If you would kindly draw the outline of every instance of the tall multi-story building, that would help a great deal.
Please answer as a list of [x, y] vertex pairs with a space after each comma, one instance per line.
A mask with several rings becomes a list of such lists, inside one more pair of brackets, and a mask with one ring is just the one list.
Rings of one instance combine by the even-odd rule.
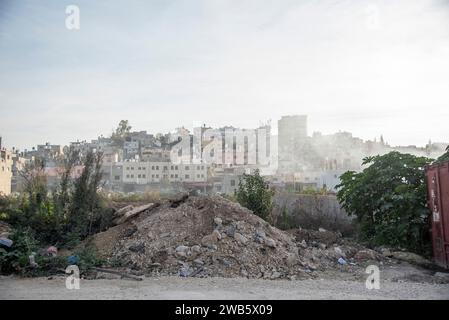
[[290, 116], [283, 116], [278, 122], [278, 169], [281, 174], [289, 172], [293, 172], [299, 170], [298, 166], [300, 166], [299, 158], [301, 150], [303, 150], [307, 137], [307, 115], [292, 115]]

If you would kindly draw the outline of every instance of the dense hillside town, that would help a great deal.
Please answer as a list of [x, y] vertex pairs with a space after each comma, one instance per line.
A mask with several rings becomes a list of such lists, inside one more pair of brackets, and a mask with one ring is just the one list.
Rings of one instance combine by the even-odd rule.
[[[156, 190], [163, 193], [173, 193], [181, 191], [194, 190], [203, 193], [232, 194], [238, 186], [239, 180], [244, 173], [251, 173], [257, 168], [273, 187], [298, 191], [306, 189], [324, 189], [330, 192], [335, 192], [341, 174], [348, 170], [361, 171], [362, 161], [366, 156], [381, 155], [394, 150], [415, 155], [436, 158], [444, 152], [447, 144], [429, 142], [425, 147], [409, 146], [390, 146], [382, 136], [368, 141], [355, 137], [350, 132], [341, 132], [325, 135], [319, 132], [309, 134], [307, 116], [303, 115], [283, 116], [278, 122], [278, 134], [273, 134], [270, 122], [256, 129], [241, 129], [230, 126], [219, 128], [212, 128], [205, 125], [195, 128], [191, 131], [182, 127], [165, 134], [156, 134], [145, 131], [133, 131], [127, 121], [121, 121], [116, 131], [110, 137], [101, 136], [89, 142], [76, 140], [65, 146], [52, 144], [48, 142], [28, 150], [9, 149], [1, 148], [0, 192], [7, 194], [21, 191], [22, 184], [20, 172], [27, 162], [37, 158], [44, 160], [48, 186], [51, 188], [56, 186], [64, 170], [63, 161], [70, 150], [77, 150], [81, 156], [86, 154], [90, 151], [101, 152], [103, 156], [103, 190], [124, 192], [144, 192]], [[83, 171], [80, 164], [73, 167], [71, 176], [76, 177]]]

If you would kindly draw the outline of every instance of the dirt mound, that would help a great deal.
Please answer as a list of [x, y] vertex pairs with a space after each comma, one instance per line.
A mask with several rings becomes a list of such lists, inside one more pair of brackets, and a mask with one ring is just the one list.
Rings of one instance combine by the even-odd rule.
[[[143, 207], [141, 212], [125, 222], [96, 235], [90, 241], [95, 245], [100, 255], [108, 259], [111, 264], [124, 266], [134, 270], [140, 270], [147, 274], [155, 274], [205, 277], [210, 276], [232, 277], [241, 276], [252, 278], [297, 278], [312, 277], [319, 271], [323, 271], [329, 268], [341, 268], [343, 257], [346, 270], [352, 266], [351, 259], [357, 254], [357, 249], [338, 245], [339, 235], [329, 232], [309, 232], [297, 230], [296, 233], [286, 232], [273, 227], [247, 209], [235, 203], [218, 196], [186, 197]], [[377, 258], [369, 255], [360, 259]]]

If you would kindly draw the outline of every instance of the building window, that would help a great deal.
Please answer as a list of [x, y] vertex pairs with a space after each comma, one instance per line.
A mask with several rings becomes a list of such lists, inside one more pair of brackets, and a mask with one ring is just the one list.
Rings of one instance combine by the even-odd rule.
[[132, 173], [131, 178], [134, 178], [134, 175]]
[[235, 185], [235, 180], [231, 180], [230, 183], [230, 184], [233, 188]]
[[163, 170], [168, 170], [168, 168], [169, 167], [165, 166], [164, 165]]
[[146, 178], [146, 175], [144, 174], [143, 173], [142, 178]]
[[178, 170], [178, 166], [175, 166], [175, 170]]
[[171, 166], [171, 170], [175, 169], [174, 168], [174, 166]]
[[189, 179], [190, 177], [187, 173], [185, 176], [185, 179]]
[[159, 166], [156, 166], [156, 170], [159, 170]]
[[200, 170], [200, 166], [197, 166], [197, 170]]
[[178, 174], [175, 174], [175, 178], [178, 178]]
[[174, 178], [174, 175], [172, 173], [170, 177], [173, 178]]
[[141, 178], [141, 176], [142, 175], [138, 174], [138, 178]]
[[200, 178], [200, 176], [201, 175], [197, 174], [197, 178]]
[[152, 166], [151, 169], [154, 170], [155, 168], [156, 167]]
[[185, 170], [189, 170], [189, 166], [185, 166]]
[[115, 180], [120, 180], [120, 176], [115, 176]]
[[126, 176], [126, 178], [129, 178], [130, 177], [128, 173]]

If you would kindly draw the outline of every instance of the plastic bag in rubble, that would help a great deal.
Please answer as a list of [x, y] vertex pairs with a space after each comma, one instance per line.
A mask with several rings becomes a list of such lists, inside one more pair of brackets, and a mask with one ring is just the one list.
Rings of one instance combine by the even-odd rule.
[[6, 246], [7, 247], [11, 247], [13, 243], [13, 241], [7, 238], [0, 238], [0, 245]]
[[70, 255], [67, 260], [68, 264], [71, 265], [78, 265], [78, 264], [80, 260], [80, 259], [78, 255]]

